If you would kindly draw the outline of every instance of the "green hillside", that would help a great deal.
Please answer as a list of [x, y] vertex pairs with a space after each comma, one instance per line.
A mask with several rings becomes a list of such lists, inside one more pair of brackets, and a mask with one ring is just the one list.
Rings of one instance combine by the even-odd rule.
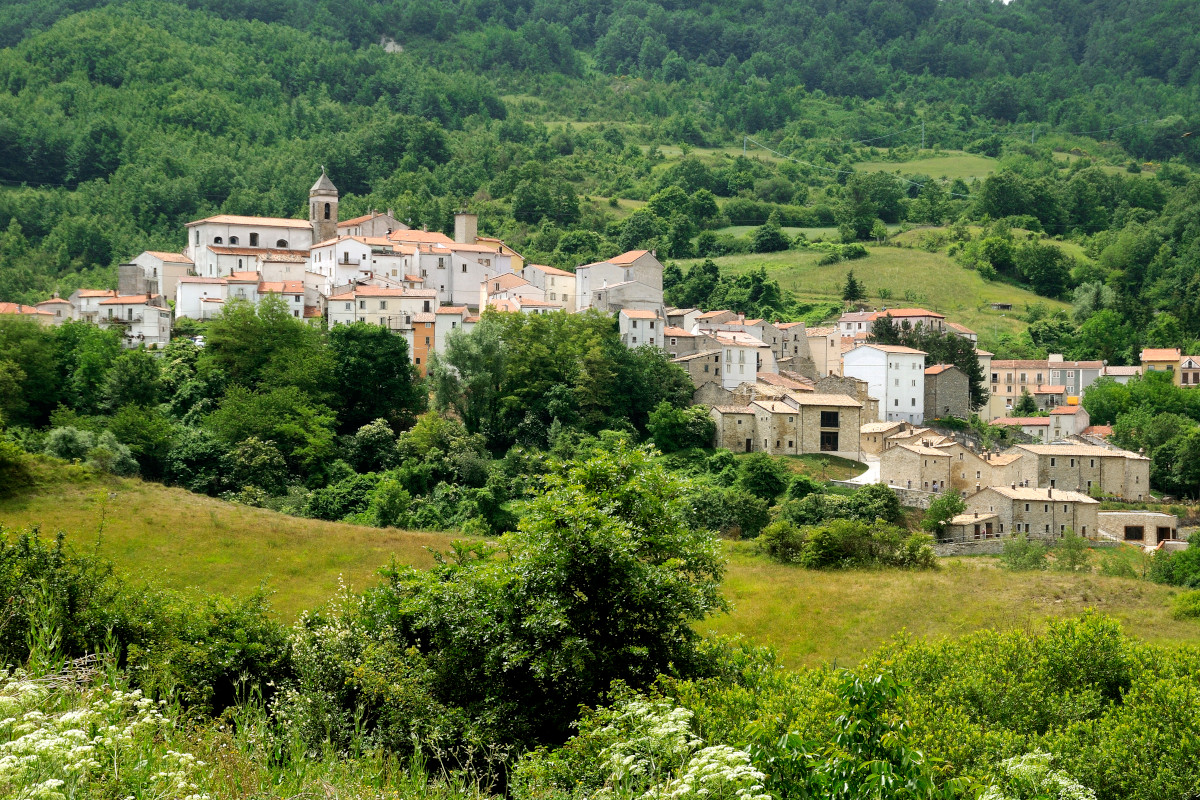
[[[272, 605], [286, 621], [327, 601], [342, 584], [358, 591], [377, 582], [377, 570], [394, 558], [401, 564], [432, 565], [430, 549], [447, 551], [456, 535], [369, 528], [297, 518], [230, 503], [134, 479], [96, 479], [74, 468], [41, 466], [36, 492], [19, 498], [0, 500], [0, 523], [11, 529], [39, 525], [44, 536], [62, 529], [73, 546], [112, 560], [124, 575], [167, 587], [246, 596], [262, 584], [272, 591]], [[1200, 642], [1200, 625], [1170, 617], [1169, 599], [1177, 590], [1136, 580], [1088, 575], [1013, 573], [998, 569], [994, 559], [949, 559], [938, 572], [871, 571], [817, 572], [776, 564], [755, 553], [751, 543], [726, 543], [729, 570], [723, 588], [733, 603], [732, 612], [708, 620], [700, 627], [774, 646], [788, 665], [850, 664], [902, 631], [932, 640], [987, 628], [1038, 628], [1048, 619], [1097, 608], [1123, 621], [1133, 634], [1149, 642]]]

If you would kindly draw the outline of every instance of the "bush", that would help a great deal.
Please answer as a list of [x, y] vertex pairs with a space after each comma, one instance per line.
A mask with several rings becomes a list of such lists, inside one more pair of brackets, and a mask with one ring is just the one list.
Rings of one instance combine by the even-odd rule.
[[68, 461], [83, 461], [94, 444], [94, 437], [92, 433], [69, 426], [53, 429], [47, 436], [45, 446], [45, 453], [50, 456]]
[[801, 528], [785, 520], [776, 520], [763, 531], [760, 550], [781, 563], [798, 563], [809, 569], [834, 569], [888, 567], [927, 569], [936, 568], [936, 557], [932, 548], [932, 539], [927, 534], [911, 532], [879, 520], [868, 522], [851, 519], [834, 519], [822, 525]]
[[1172, 603], [1172, 616], [1177, 619], [1195, 619], [1200, 618], [1200, 590], [1194, 590], [1192, 591], [1184, 592], [1174, 597]]
[[738, 484], [744, 490], [770, 503], [774, 501], [788, 486], [790, 473], [787, 467], [781, 460], [762, 452], [756, 452], [749, 455], [740, 462]]
[[776, 520], [765, 527], [757, 541], [758, 550], [779, 563], [800, 563], [805, 548], [806, 540], [800, 528], [793, 524], [784, 520]]
[[1074, 572], [1091, 572], [1090, 559], [1091, 554], [1090, 545], [1087, 539], [1076, 534], [1072, 531], [1067, 531], [1053, 548], [1054, 562], [1054, 568], [1059, 571]]
[[379, 477], [373, 473], [364, 475], [354, 474], [329, 486], [313, 491], [308, 500], [305, 510], [305, 516], [323, 520], [336, 521], [342, 520], [351, 515], [358, 514], [366, 510], [370, 502], [370, 494], [379, 483]]
[[738, 534], [745, 539], [757, 536], [770, 519], [769, 504], [764, 500], [739, 487], [722, 487], [701, 483], [685, 495], [686, 505], [683, 513], [686, 524], [698, 530], [712, 530], [721, 534]]
[[1190, 547], [1187, 549], [1175, 552], [1163, 551], [1156, 552], [1151, 562], [1148, 577], [1152, 581], [1165, 584], [1190, 588], [1200, 588], [1200, 547]]
[[1003, 567], [1013, 571], [1024, 571], [1043, 570], [1047, 568], [1047, 557], [1049, 549], [1045, 542], [1029, 539], [1022, 533], [1013, 536], [1004, 542], [1000, 560]]

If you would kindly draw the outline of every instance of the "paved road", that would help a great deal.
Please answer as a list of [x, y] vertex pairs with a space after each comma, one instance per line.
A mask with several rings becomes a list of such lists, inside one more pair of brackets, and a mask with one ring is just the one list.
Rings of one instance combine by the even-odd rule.
[[853, 478], [849, 478], [847, 482], [864, 485], [876, 483], [880, 482], [880, 462], [877, 456], [863, 454], [863, 461], [867, 466], [867, 470], [863, 473]]

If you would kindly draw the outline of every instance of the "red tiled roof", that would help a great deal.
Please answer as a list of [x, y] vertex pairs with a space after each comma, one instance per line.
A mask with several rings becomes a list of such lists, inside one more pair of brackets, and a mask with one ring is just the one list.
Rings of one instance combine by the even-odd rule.
[[634, 250], [623, 253], [608, 260], [608, 263], [616, 265], [624, 265], [632, 263], [650, 252], [647, 250]]
[[1105, 438], [1112, 435], [1113, 431], [1112, 426], [1104, 425], [1091, 425], [1082, 430], [1081, 435], [1090, 435]]
[[255, 225], [267, 227], [311, 228], [310, 221], [290, 218], [278, 218], [232, 215], [217, 215], [187, 223], [185, 227], [189, 227], [205, 223], [248, 225]]
[[939, 364], [928, 367], [924, 371], [926, 375], [935, 375], [940, 374], [954, 367], [956, 365], [948, 364]]
[[304, 286], [302, 281], [284, 281], [280, 282], [260, 282], [258, 291], [264, 293], [303, 294], [304, 290]]
[[655, 311], [639, 309], [621, 309], [619, 313], [631, 319], [638, 319], [655, 320], [660, 319], [659, 314]]
[[1141, 351], [1140, 359], [1144, 362], [1147, 361], [1167, 361], [1178, 360], [1181, 355], [1180, 350], [1175, 348], [1146, 348]]
[[192, 259], [182, 254], [159, 251], [145, 251], [150, 255], [154, 256], [165, 262], [193, 264]]
[[1050, 422], [1049, 417], [1010, 417], [1006, 418], [998, 418], [992, 421], [992, 425], [1015, 426], [1049, 426]]
[[100, 304], [144, 304], [150, 301], [155, 296], [144, 294], [139, 295], [117, 296], [111, 297], [101, 301]]
[[550, 275], [570, 277], [574, 277], [574, 273], [564, 270], [549, 266], [536, 264], [528, 264], [525, 266], [536, 269]]
[[1050, 411], [1051, 415], [1074, 415], [1080, 413], [1084, 409], [1080, 406], [1074, 406], [1069, 405], [1065, 406], [1060, 406], [1056, 407]]
[[53, 317], [55, 315], [50, 312], [41, 310], [36, 307], [31, 305], [8, 302], [0, 302], [0, 314], [10, 314]]
[[104, 290], [80, 289], [78, 292], [79, 297], [113, 297], [117, 296], [117, 290]]

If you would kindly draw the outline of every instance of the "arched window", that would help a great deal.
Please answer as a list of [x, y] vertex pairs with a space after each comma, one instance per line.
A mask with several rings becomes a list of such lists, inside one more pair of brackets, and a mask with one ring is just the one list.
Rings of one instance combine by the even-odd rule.
[[257, 247], [259, 242], [258, 233], [250, 233], [250, 247]]
[[218, 244], [218, 245], [223, 243], [223, 238], [218, 236], [219, 237], [214, 237], [214, 241], [213, 239], [214, 244]]
[[280, 239], [276, 243], [276, 247], [286, 249], [288, 246], [288, 241]]
[[239, 238], [236, 236], [231, 236], [228, 242], [232, 245], [237, 245], [239, 242]]
[[330, 203], [324, 203], [324, 219], [329, 221], [331, 213], [331, 207]]

